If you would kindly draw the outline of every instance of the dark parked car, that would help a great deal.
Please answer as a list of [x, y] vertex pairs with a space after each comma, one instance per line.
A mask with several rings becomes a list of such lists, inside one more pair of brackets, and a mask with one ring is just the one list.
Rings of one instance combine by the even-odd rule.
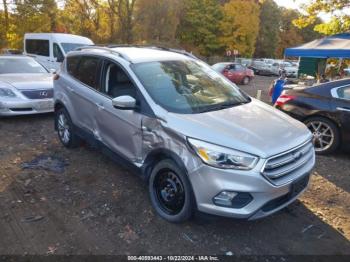
[[254, 77], [254, 72], [250, 69], [249, 69], [242, 65], [237, 63], [217, 63], [212, 66], [213, 69], [218, 72], [221, 73], [227, 78], [233, 82], [237, 84], [242, 84], [247, 85]]
[[283, 111], [305, 123], [312, 133], [316, 152], [320, 154], [327, 154], [335, 151], [340, 145], [349, 146], [350, 142], [350, 79], [345, 79], [326, 83], [310, 87], [302, 88], [296, 88], [284, 91], [277, 101], [275, 106]]

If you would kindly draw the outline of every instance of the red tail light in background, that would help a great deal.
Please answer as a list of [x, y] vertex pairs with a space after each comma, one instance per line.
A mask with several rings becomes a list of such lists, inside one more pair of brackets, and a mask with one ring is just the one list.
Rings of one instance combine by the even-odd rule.
[[275, 105], [280, 106], [282, 106], [289, 101], [294, 99], [296, 98], [295, 96], [282, 94], [277, 100], [275, 104]]

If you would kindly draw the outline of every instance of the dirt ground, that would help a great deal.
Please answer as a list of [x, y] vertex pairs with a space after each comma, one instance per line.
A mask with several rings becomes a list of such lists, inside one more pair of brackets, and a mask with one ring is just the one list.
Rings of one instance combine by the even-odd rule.
[[[287, 208], [270, 217], [253, 222], [205, 216], [198, 216], [191, 221], [184, 224], [171, 224], [156, 216], [151, 207], [145, 183], [138, 177], [89, 146], [85, 146], [72, 150], [65, 149], [59, 142], [53, 128], [53, 115], [43, 115], [0, 119], [0, 254], [127, 254], [131, 255], [148, 254], [158, 255], [181, 254], [234, 254], [238, 255], [267, 254], [283, 255], [292, 254], [350, 254], [350, 154], [342, 152], [330, 156], [318, 157], [309, 188], [301, 198]], [[256, 89], [264, 89], [263, 97], [272, 78], [258, 76], [251, 85], [242, 88], [252, 95], [256, 94]]]

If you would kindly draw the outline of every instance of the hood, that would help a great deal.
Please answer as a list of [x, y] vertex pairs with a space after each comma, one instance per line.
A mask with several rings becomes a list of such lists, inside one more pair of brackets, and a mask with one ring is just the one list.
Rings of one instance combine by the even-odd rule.
[[167, 122], [169, 127], [186, 136], [256, 155], [260, 157], [265, 158], [281, 153], [297, 146], [311, 139], [311, 134], [305, 125], [282, 112], [257, 100], [253, 99], [250, 103], [222, 110], [198, 114], [182, 114], [168, 113]]
[[53, 88], [53, 78], [52, 74], [48, 73], [43, 73], [41, 74], [6, 74], [0, 75], [0, 82], [3, 82], [9, 84], [19, 90], [32, 89], [48, 89]]

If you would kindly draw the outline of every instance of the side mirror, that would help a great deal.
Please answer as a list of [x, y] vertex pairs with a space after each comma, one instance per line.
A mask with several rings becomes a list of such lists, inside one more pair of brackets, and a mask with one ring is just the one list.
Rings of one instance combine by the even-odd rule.
[[113, 99], [112, 98], [112, 103], [113, 107], [114, 107], [121, 110], [131, 110], [136, 108], [136, 100], [132, 97], [127, 95], [125, 96], [119, 96]]
[[49, 71], [50, 73], [55, 74], [56, 73], [56, 69], [52, 68], [50, 68]]

